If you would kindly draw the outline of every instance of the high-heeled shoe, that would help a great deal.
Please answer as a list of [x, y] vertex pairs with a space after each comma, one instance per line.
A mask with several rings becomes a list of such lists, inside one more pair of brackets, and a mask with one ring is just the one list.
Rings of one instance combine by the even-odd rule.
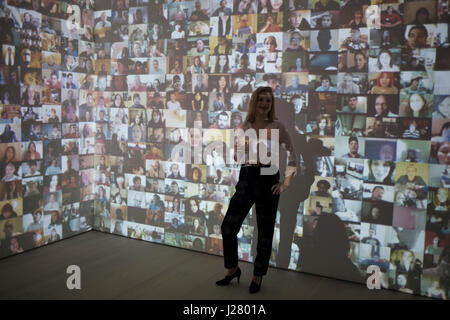
[[262, 282], [262, 278], [263, 278], [261, 275], [261, 280], [259, 284], [258, 284], [252, 280], [252, 281], [249, 288], [249, 292], [252, 294], [259, 292], [261, 287]]
[[231, 280], [237, 277], [237, 281], [239, 284], [241, 274], [241, 270], [240, 268], [236, 268], [238, 269], [231, 275], [226, 275], [225, 278], [222, 279], [216, 282], [217, 285], [221, 286], [225, 286], [230, 284]]

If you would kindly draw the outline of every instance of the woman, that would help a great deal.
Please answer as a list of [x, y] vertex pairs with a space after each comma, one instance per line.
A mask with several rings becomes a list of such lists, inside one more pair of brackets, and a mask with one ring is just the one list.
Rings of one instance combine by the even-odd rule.
[[28, 149], [26, 153], [25, 154], [25, 160], [27, 161], [41, 159], [41, 157], [40, 153], [36, 151], [36, 146], [34, 142], [30, 142], [28, 146]]
[[144, 142], [145, 140], [145, 129], [143, 125], [141, 123], [141, 118], [139, 114], [136, 114], [134, 123], [133, 124], [130, 128], [129, 136], [133, 142]]
[[5, 166], [4, 171], [4, 175], [2, 179], [0, 180], [2, 181], [11, 182], [9, 181], [19, 180], [20, 178], [19, 176], [15, 175], [16, 168], [14, 164], [11, 162], [10, 162]]
[[265, 64], [264, 62], [265, 58], [264, 55], [258, 55], [256, 58], [256, 68], [255, 66], [256, 72], [260, 73], [264, 73]]
[[[228, 56], [226, 55], [218, 55], [216, 59], [216, 65], [215, 63], [214, 73], [228, 73], [229, 71], [229, 63]], [[195, 61], [194, 59], [194, 63], [195, 65]]]
[[171, 69], [170, 73], [173, 74], [178, 74], [182, 73], [181, 63], [179, 58], [176, 58], [174, 62], [174, 67]]
[[[206, 72], [203, 66], [201, 61], [200, 56], [196, 56], [195, 58], [194, 56], [194, 62], [190, 69], [191, 74], [206, 73]], [[180, 71], [179, 73], [181, 73]]]
[[406, 47], [411, 49], [422, 48], [429, 48], [430, 46], [431, 45], [427, 44], [428, 35], [428, 31], [425, 26], [421, 25], [413, 25], [409, 30], [407, 35], [407, 39]]
[[362, 16], [361, 8], [357, 8], [354, 12], [354, 18], [348, 23], [346, 27], [349, 28], [363, 28], [367, 27], [366, 23], [363, 21]]
[[[233, 278], [237, 277], [239, 282], [241, 271], [238, 266], [238, 247], [237, 234], [241, 228], [242, 222], [252, 206], [256, 201], [256, 211], [258, 223], [258, 239], [257, 254], [254, 266], [254, 276], [249, 289], [250, 293], [255, 293], [260, 290], [262, 278], [267, 272], [272, 249], [271, 247], [277, 210], [280, 193], [285, 191], [296, 172], [297, 159], [289, 135], [281, 122], [275, 120], [275, 105], [273, 93], [271, 87], [259, 87], [252, 95], [249, 106], [247, 117], [242, 127], [245, 130], [251, 128], [258, 133], [260, 129], [272, 128], [281, 129], [279, 142], [286, 143], [286, 148], [289, 152], [289, 159], [284, 182], [278, 181], [280, 176], [279, 171], [274, 174], [261, 174], [261, 167], [270, 167], [270, 163], [266, 165], [259, 163], [253, 165], [246, 163], [241, 166], [238, 182], [236, 186], [236, 192], [231, 199], [229, 206], [221, 227], [223, 239], [225, 266], [229, 271], [224, 279], [216, 282], [217, 285], [228, 285]], [[235, 161], [241, 164], [242, 153], [237, 154], [238, 144], [235, 142]]]
[[266, 24], [264, 26], [260, 31], [260, 33], [273, 32], [281, 32], [281, 28], [277, 25], [273, 16], [272, 15], [268, 15], [270, 16], [267, 16]]
[[16, 182], [18, 181], [14, 181], [10, 182], [6, 182], [5, 185], [5, 193], [3, 199], [3, 201], [8, 200], [15, 199], [19, 198], [20, 194], [20, 189], [18, 188]]
[[423, 96], [423, 95], [416, 93], [409, 95], [408, 102], [406, 108], [404, 108], [404, 110], [400, 112], [400, 116], [417, 117], [423, 118], [424, 117], [430, 117], [430, 109], [427, 102]]
[[116, 108], [125, 108], [124, 101], [123, 103], [123, 98], [121, 94], [116, 94], [113, 99], [114, 103], [113, 107]]
[[162, 119], [161, 111], [157, 109], [153, 109], [155, 110], [152, 110], [152, 115], [150, 120], [148, 123], [148, 127], [151, 128], [163, 128], [165, 125]]
[[0, 142], [3, 143], [14, 142], [18, 142], [18, 140], [16, 136], [16, 134], [12, 129], [10, 124], [6, 124], [3, 132], [0, 136]]
[[162, 87], [161, 83], [159, 79], [155, 79], [152, 84], [151, 90], [159, 93], [161, 91]]
[[15, 157], [16, 156], [14, 147], [10, 146], [8, 146], [5, 151], [4, 157], [3, 158], [1, 164], [4, 165], [10, 162], [14, 161]]
[[331, 129], [328, 123], [328, 119], [325, 117], [320, 117], [317, 122], [317, 128], [312, 131], [312, 134], [322, 136], [333, 136], [334, 134], [334, 130]]
[[368, 167], [368, 181], [373, 182], [387, 184], [393, 184], [393, 174], [395, 167], [395, 163], [377, 160], [369, 160]]
[[396, 276], [399, 274], [403, 274], [407, 277], [407, 281], [406, 288], [410, 289], [414, 292], [419, 292], [420, 288], [420, 280], [422, 272], [422, 264], [420, 260], [415, 257], [414, 253], [410, 250], [404, 250], [399, 260], [394, 261]]
[[385, 72], [381, 72], [378, 76], [376, 80], [376, 83], [368, 93], [371, 94], [398, 94], [398, 88], [394, 86], [394, 75], [393, 73]]
[[367, 58], [364, 52], [363, 51], [359, 51], [354, 54], [354, 67], [350, 68], [350, 71], [353, 72], [367, 72]]
[[220, 76], [215, 87], [213, 88], [212, 92], [215, 93], [229, 94], [230, 92], [229, 86], [228, 85], [228, 81], [226, 76], [222, 75], [223, 76]]
[[198, 92], [194, 94], [194, 98], [191, 103], [193, 112], [194, 111], [204, 111], [205, 101], [201, 93], [199, 92]]
[[173, 39], [178, 39], [185, 38], [185, 32], [182, 28], [181, 22], [176, 22], [174, 28], [175, 30], [172, 32], [171, 37]]
[[295, 60], [295, 66], [293, 66], [290, 68], [290, 72], [307, 72], [308, 70], [308, 69], [304, 67], [304, 62], [303, 64], [302, 59], [301, 57], [297, 57]]
[[11, 204], [7, 203], [2, 207], [0, 215], [0, 220], [5, 219], [14, 218], [18, 216], [16, 212], [14, 210]]
[[398, 66], [393, 64], [393, 59], [392, 55], [389, 50], [385, 49], [382, 49], [379, 54], [377, 60], [375, 67], [375, 70], [371, 70], [374, 71], [379, 72], [383, 71], [392, 72], [396, 72], [400, 71], [399, 67]]
[[195, 167], [193, 168], [192, 168], [190, 180], [192, 181], [190, 182], [201, 183], [202, 173], [200, 169], [201, 168]]

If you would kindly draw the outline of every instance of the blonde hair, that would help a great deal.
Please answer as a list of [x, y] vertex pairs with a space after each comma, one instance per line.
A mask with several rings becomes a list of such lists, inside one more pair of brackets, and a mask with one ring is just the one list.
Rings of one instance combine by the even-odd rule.
[[246, 117], [245, 122], [254, 122], [256, 118], [256, 114], [257, 100], [260, 94], [263, 93], [269, 93], [272, 99], [271, 109], [270, 110], [268, 114], [268, 118], [269, 122], [272, 122], [278, 119], [275, 115], [275, 104], [273, 92], [271, 88], [266, 86], [264, 87], [258, 87], [252, 94], [249, 104], [249, 109]]

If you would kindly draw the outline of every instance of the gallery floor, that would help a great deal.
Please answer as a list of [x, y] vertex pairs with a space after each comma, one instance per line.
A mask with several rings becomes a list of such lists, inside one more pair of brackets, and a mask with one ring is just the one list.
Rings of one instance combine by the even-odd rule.
[[[252, 264], [240, 262], [243, 273], [240, 285], [233, 281], [229, 287], [217, 287], [214, 282], [224, 276], [223, 258], [193, 251], [141, 241], [95, 231], [92, 231], [28, 252], [0, 260], [0, 299], [178, 299], [224, 299], [228, 300], [251, 299], [398, 299], [412, 300], [426, 298], [387, 290], [369, 290], [363, 285], [307, 274], [273, 268], [269, 268], [268, 276], [264, 279], [261, 291], [256, 295], [249, 295], [248, 288], [252, 275]], [[81, 290], [67, 290], [66, 281], [69, 276], [66, 271], [68, 265], [78, 265], [81, 269]]]

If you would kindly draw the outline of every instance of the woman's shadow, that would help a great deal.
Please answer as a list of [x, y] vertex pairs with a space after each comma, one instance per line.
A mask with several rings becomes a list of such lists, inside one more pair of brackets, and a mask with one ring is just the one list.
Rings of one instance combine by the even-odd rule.
[[[305, 235], [299, 239], [294, 233], [297, 222], [298, 210], [301, 202], [305, 201], [309, 196], [310, 188], [314, 181], [314, 176], [317, 170], [315, 165], [317, 157], [330, 156], [331, 150], [323, 146], [322, 140], [310, 138], [308, 142], [305, 135], [299, 134], [295, 128], [295, 118], [294, 105], [283, 100], [275, 99], [278, 120], [283, 123], [290, 136], [299, 160], [301, 155], [303, 162], [303, 170], [300, 169], [300, 160], [297, 169], [297, 175], [292, 179], [288, 188], [280, 196], [278, 208], [280, 212], [280, 238], [278, 252], [276, 256], [276, 266], [288, 269], [291, 259], [291, 249], [294, 241], [299, 246], [300, 254], [296, 270], [359, 282], [363, 281], [357, 268], [348, 257], [350, 246], [344, 223], [335, 214], [324, 214], [318, 217], [317, 223], [311, 235]], [[286, 152], [280, 152], [280, 175], [283, 176], [286, 165]], [[252, 253], [255, 253], [255, 241], [252, 241]], [[255, 217], [254, 210], [251, 217]], [[284, 177], [280, 177], [281, 182]]]

